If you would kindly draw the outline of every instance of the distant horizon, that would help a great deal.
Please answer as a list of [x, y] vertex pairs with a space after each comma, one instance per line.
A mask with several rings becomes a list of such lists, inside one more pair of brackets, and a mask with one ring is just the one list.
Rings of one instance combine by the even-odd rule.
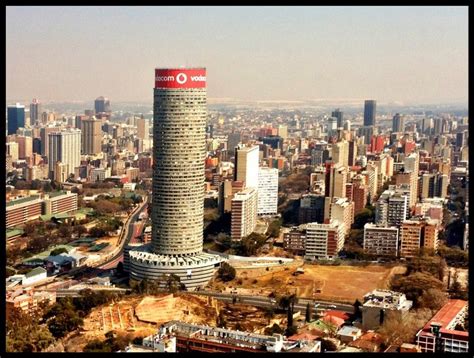
[[378, 103], [405, 103], [409, 104], [468, 103], [468, 7], [405, 7], [401, 6], [373, 7], [278, 7], [180, 7], [22, 6], [6, 6], [6, 98], [37, 98], [44, 102], [87, 101], [95, 94], [104, 94], [114, 102], [152, 102], [154, 69], [158, 67], [175, 67], [197, 64], [207, 68], [208, 98], [229, 98], [240, 101], [324, 101], [348, 98], [376, 99]]

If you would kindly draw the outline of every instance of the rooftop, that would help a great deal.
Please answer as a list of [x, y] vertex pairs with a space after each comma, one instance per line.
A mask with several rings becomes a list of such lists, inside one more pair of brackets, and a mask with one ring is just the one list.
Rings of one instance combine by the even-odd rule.
[[21, 204], [40, 199], [40, 196], [38, 195], [32, 195], [34, 196], [30, 196], [22, 198], [21, 198], [14, 200], [12, 200], [6, 203], [7, 208], [12, 206]]
[[461, 310], [462, 310], [467, 306], [468, 302], [463, 300], [455, 299], [451, 299], [434, 315], [430, 321], [429, 320], [422, 330], [427, 331], [431, 331], [431, 324], [435, 322], [441, 324], [441, 328], [447, 330], [454, 330], [453, 327], [449, 327]]

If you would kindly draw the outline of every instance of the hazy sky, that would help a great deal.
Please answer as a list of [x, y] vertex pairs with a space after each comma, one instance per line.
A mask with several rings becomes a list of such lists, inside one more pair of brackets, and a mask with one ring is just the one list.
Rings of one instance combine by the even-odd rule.
[[207, 66], [208, 96], [212, 98], [235, 98], [249, 100], [359, 99], [374, 98], [381, 102], [427, 103], [468, 101], [468, 7], [461, 7], [6, 7], [6, 56], [7, 100], [39, 98], [44, 101], [91, 101], [102, 94], [115, 101], [152, 101], [155, 67], [189, 65]]

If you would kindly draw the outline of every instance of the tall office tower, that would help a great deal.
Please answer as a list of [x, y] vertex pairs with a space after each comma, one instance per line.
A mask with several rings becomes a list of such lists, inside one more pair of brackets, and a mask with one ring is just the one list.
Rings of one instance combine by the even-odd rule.
[[405, 122], [404, 118], [398, 113], [397, 112], [393, 118], [392, 129], [393, 132], [404, 132], [405, 125], [404, 121]]
[[148, 139], [149, 137], [149, 132], [148, 121], [144, 118], [142, 117], [137, 119], [137, 137], [141, 139]]
[[337, 133], [337, 127], [338, 129], [337, 123], [338, 119], [335, 117], [331, 117], [328, 119], [327, 126], [327, 134], [328, 138], [331, 137], [335, 136]]
[[350, 133], [351, 129], [351, 122], [350, 120], [346, 120], [345, 122], [344, 120], [344, 124], [343, 126], [344, 130], [349, 131]]
[[377, 128], [373, 126], [363, 126], [358, 129], [358, 136], [361, 137], [363, 136], [364, 138], [364, 144], [370, 144], [371, 140], [373, 135], [376, 135], [377, 132]]
[[422, 133], [428, 135], [432, 134], [431, 133], [431, 129], [433, 128], [433, 122], [432, 118], [425, 117], [422, 121]]
[[371, 203], [377, 198], [375, 198], [377, 193], [378, 187], [378, 168], [372, 161], [366, 164], [366, 174], [369, 194], [370, 199], [370, 203]]
[[33, 99], [31, 104], [30, 105], [30, 125], [32, 126], [36, 124], [41, 118], [41, 107], [40, 103], [37, 99]]
[[32, 157], [33, 149], [33, 142], [32, 137], [28, 136], [24, 136], [18, 135], [16, 137], [16, 142], [18, 143], [19, 153], [19, 159], [23, 159], [30, 158]]
[[356, 215], [362, 211], [363, 211], [367, 203], [368, 188], [365, 184], [365, 179], [363, 175], [358, 174], [352, 180], [353, 185], [352, 190], [354, 205], [354, 215]]
[[347, 171], [345, 167], [341, 165], [335, 165], [334, 163], [326, 164], [326, 174], [325, 191], [325, 195], [329, 197], [341, 197], [339, 198], [345, 197], [345, 189], [347, 181]]
[[102, 147], [101, 149], [102, 141], [102, 122], [98, 120], [94, 117], [82, 120], [82, 154], [89, 155], [96, 155], [102, 152]]
[[335, 164], [340, 164], [345, 167], [348, 167], [349, 159], [349, 142], [345, 140], [342, 140], [332, 145], [332, 159]]
[[278, 169], [274, 168], [263, 168], [259, 168], [258, 181], [259, 179], [258, 188], [258, 204], [257, 215], [276, 215], [278, 206]]
[[380, 226], [370, 223], [366, 223], [364, 226], [364, 231], [363, 248], [370, 254], [388, 256], [392, 256], [396, 257], [398, 253], [398, 228], [393, 226], [389, 227], [385, 226]]
[[348, 142], [348, 166], [354, 166], [356, 161], [357, 153], [357, 146], [356, 141], [352, 140]]
[[336, 220], [330, 220], [329, 223], [322, 224], [314, 223], [308, 223], [306, 230], [306, 245], [304, 258], [308, 260], [329, 259], [336, 258], [339, 252], [343, 247], [345, 238], [344, 225], [340, 222]]
[[49, 178], [54, 179], [55, 164], [59, 161], [63, 164], [68, 165], [69, 174], [74, 174], [76, 167], [80, 166], [81, 152], [81, 131], [76, 129], [67, 129], [63, 130], [57, 131], [48, 134], [48, 147], [49, 145], [48, 162]]
[[383, 192], [380, 196], [375, 205], [376, 208], [375, 213], [375, 223], [379, 225], [399, 226], [402, 222], [408, 218], [409, 214], [408, 208], [409, 208], [408, 202], [409, 200], [408, 195], [401, 193], [396, 193], [395, 190], [388, 189]]
[[364, 105], [364, 123], [363, 121], [364, 126], [375, 126], [376, 124], [376, 101], [374, 100], [365, 100]]
[[228, 135], [227, 144], [227, 148], [228, 152], [234, 154], [235, 152], [235, 148], [241, 141], [241, 133], [239, 132], [233, 132]]
[[243, 181], [246, 188], [258, 188], [258, 180], [259, 158], [259, 146], [252, 146], [250, 147], [242, 145], [238, 145], [235, 150], [234, 181]]
[[278, 130], [278, 136], [284, 139], [284, 140], [288, 138], [288, 129], [286, 125], [279, 125]]
[[331, 116], [337, 118], [337, 128], [343, 128], [344, 123], [343, 118], [343, 112], [339, 110], [341, 109], [336, 109], [336, 110], [332, 112]]
[[111, 112], [110, 101], [109, 99], [102, 96], [101, 96], [95, 99], [95, 112], [96, 114], [101, 113], [109, 113]]
[[59, 131], [61, 129], [60, 127], [52, 126], [49, 126], [45, 127], [41, 127], [40, 129], [41, 149], [41, 155], [49, 159], [49, 134], [55, 132]]
[[187, 289], [205, 285], [213, 275], [215, 266], [221, 262], [220, 257], [202, 252], [203, 238], [205, 161], [205, 132], [207, 115], [206, 68], [183, 68], [179, 69], [155, 69], [153, 140], [154, 144], [153, 162], [152, 235], [151, 243], [127, 252], [130, 263], [130, 277], [135, 280], [148, 279], [160, 280], [159, 285], [166, 285], [161, 278], [174, 274], [178, 276]]
[[246, 188], [246, 189], [235, 194], [232, 200], [231, 227], [231, 239], [234, 241], [239, 241], [251, 234], [254, 230], [256, 226], [257, 220], [258, 194], [256, 188]]
[[464, 131], [456, 133], [456, 147], [459, 148], [463, 147], [466, 143], [466, 140], [468, 132], [465, 129]]
[[7, 135], [15, 134], [18, 128], [25, 127], [25, 106], [18, 103], [14, 104], [16, 105], [9, 105], [7, 110], [8, 130]]

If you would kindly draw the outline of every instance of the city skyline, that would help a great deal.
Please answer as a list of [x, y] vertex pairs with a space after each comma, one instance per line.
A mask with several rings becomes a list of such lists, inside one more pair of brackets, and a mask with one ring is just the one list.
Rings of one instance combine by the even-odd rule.
[[[208, 69], [209, 99], [230, 99], [254, 101], [315, 101], [374, 98], [379, 102], [400, 102], [404, 104], [433, 103], [467, 103], [467, 7], [373, 7], [310, 7], [285, 8], [281, 7], [234, 7], [229, 9], [200, 7], [177, 8], [173, 7], [70, 7], [7, 7], [7, 101], [20, 98], [38, 98], [42, 101], [89, 101], [90, 85], [98, 95], [103, 94], [113, 101], [152, 102], [150, 90], [153, 86], [149, 74], [153, 68], [169, 64], [202, 65]], [[23, 54], [26, 47], [35, 59], [35, 66]], [[101, 23], [103, 28], [88, 25]], [[31, 33], [43, 34], [32, 38]], [[13, 21], [20, 17], [25, 21]]]

